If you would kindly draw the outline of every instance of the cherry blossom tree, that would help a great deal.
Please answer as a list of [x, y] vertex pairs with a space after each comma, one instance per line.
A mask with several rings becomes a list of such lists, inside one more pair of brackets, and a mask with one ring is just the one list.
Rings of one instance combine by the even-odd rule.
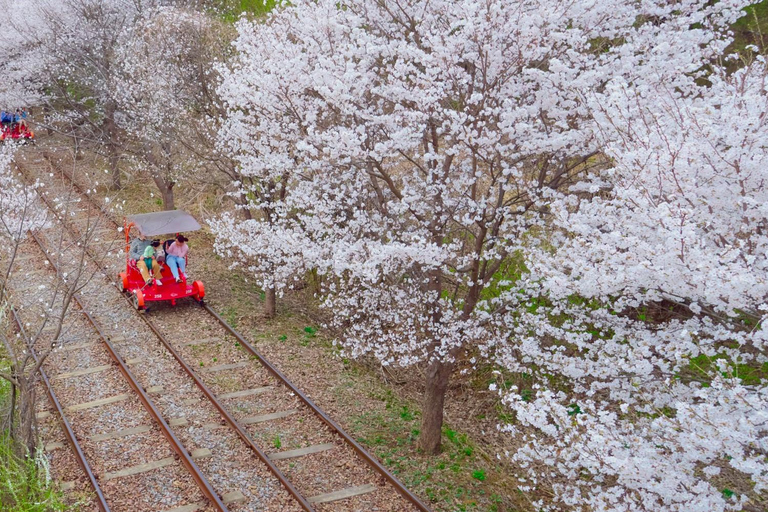
[[585, 92], [599, 93], [611, 79], [638, 72], [676, 76], [696, 69], [727, 41], [699, 25], [731, 21], [736, 3], [722, 2], [715, 8], [703, 2], [621, 2], [617, 3], [516, 1], [358, 2], [341, 4], [332, 1], [292, 2], [274, 13], [266, 23], [240, 22], [237, 46], [242, 58], [225, 78], [220, 91], [230, 107], [230, 124], [222, 140], [235, 153], [248, 182], [242, 187], [260, 216], [244, 223], [225, 217], [216, 224], [219, 251], [246, 264], [265, 288], [283, 290], [310, 268], [326, 277], [321, 299], [336, 327], [344, 330], [338, 341], [353, 356], [373, 355], [386, 365], [426, 365], [420, 446], [431, 454], [439, 450], [444, 400], [457, 360], [475, 361], [488, 355], [478, 349], [496, 341], [509, 309], [498, 302], [516, 268], [516, 255], [526, 250], [527, 239], [546, 226], [553, 191], [566, 189], [606, 162], [601, 156], [600, 125], [594, 121], [594, 99]]
[[0, 83], [0, 104], [2, 109], [14, 109], [20, 107], [27, 107], [39, 104], [42, 100], [44, 85], [43, 78], [46, 61], [35, 40], [27, 30], [18, 30], [23, 26], [33, 26], [40, 23], [40, 19], [30, 12], [28, 6], [16, 0], [0, 0], [0, 7], [3, 11], [4, 17], [3, 29], [0, 33], [0, 73], [4, 79]]
[[179, 180], [203, 179], [205, 168], [226, 159], [216, 153], [215, 137], [221, 105], [214, 89], [218, 76], [214, 67], [215, 60], [224, 55], [229, 39], [225, 36], [232, 30], [204, 14], [183, 8], [164, 7], [146, 12], [142, 18], [126, 30], [117, 49], [117, 58], [121, 71], [117, 84], [119, 107], [124, 114], [118, 122], [137, 143], [128, 146], [142, 167], [146, 167], [162, 195], [165, 209], [174, 209], [174, 188]]
[[[35, 414], [36, 394], [42, 364], [66, 335], [64, 323], [74, 293], [87, 281], [84, 263], [85, 250], [80, 248], [79, 258], [75, 255], [76, 266], [72, 262], [73, 250], [65, 245], [63, 235], [52, 247], [52, 254], [66, 254], [70, 274], [64, 274], [61, 281], [24, 292], [28, 313], [32, 310], [41, 317], [41, 322], [38, 330], [14, 337], [8, 334], [12, 330], [11, 307], [19, 295], [11, 296], [12, 283], [24, 270], [17, 260], [21, 246], [29, 243], [28, 232], [49, 227], [49, 213], [41, 207], [38, 196], [40, 189], [39, 183], [30, 184], [20, 177], [18, 170], [12, 163], [24, 159], [13, 147], [5, 146], [0, 151], [0, 263], [2, 270], [0, 277], [0, 357], [4, 362], [0, 377], [10, 384], [10, 403], [7, 420], [2, 423], [12, 438], [17, 440], [28, 455], [34, 455], [38, 443]], [[69, 202], [60, 203], [62, 214], [67, 214]], [[42, 330], [53, 326], [53, 335], [47, 335]], [[29, 347], [38, 346], [35, 358]], [[40, 343], [45, 337], [47, 345]]]
[[36, 186], [27, 186], [15, 175], [11, 164], [17, 149], [11, 145], [7, 145], [0, 148], [0, 235], [6, 242], [6, 247], [15, 247], [14, 244], [26, 238], [28, 231], [43, 227], [46, 222], [46, 216], [39, 206], [36, 193]]
[[138, 2], [130, 0], [32, 0], [23, 6], [29, 17], [17, 23], [13, 27], [21, 39], [29, 42], [43, 64], [39, 68], [40, 76], [35, 78], [46, 87], [45, 104], [48, 125], [73, 138], [76, 146], [87, 145], [107, 156], [112, 178], [112, 188], [122, 188], [119, 164], [124, 143], [124, 134], [117, 123], [120, 117], [117, 83], [121, 69], [117, 60], [117, 51], [121, 34], [136, 22], [144, 10], [150, 9], [158, 3], [153, 0]]
[[[637, 72], [610, 80], [600, 95], [591, 95], [598, 137], [611, 166], [547, 203], [553, 214], [548, 233], [529, 245], [527, 263], [532, 275], [505, 298], [508, 305], [515, 302], [498, 333], [504, 338], [512, 325], [516, 342], [500, 351], [502, 364], [511, 371], [528, 372], [537, 381], [531, 397], [525, 400], [518, 388], [501, 392], [519, 420], [508, 429], [525, 437], [525, 447], [513, 457], [529, 471], [521, 487], [528, 491], [548, 486], [555, 490], [554, 502], [536, 501], [541, 510], [650, 511], [765, 511], [768, 480], [768, 389], [764, 375], [768, 356], [763, 322], [768, 309], [767, 171], [768, 167], [768, 69], [765, 58], [748, 49], [745, 55], [726, 55], [689, 74]], [[728, 60], [742, 60], [740, 69], [731, 73], [725, 68]], [[709, 46], [716, 54], [722, 52], [723, 44]]]

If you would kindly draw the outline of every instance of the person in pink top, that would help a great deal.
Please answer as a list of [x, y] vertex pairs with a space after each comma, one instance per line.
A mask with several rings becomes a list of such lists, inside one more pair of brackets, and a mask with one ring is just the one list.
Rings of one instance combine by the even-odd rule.
[[169, 245], [166, 252], [166, 263], [169, 267], [177, 283], [180, 283], [186, 280], [186, 258], [188, 251], [187, 238], [180, 234], [176, 236], [176, 241]]

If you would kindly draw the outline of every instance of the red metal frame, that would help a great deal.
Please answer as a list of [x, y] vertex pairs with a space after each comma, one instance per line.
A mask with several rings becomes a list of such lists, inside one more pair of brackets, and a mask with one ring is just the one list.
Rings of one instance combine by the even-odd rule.
[[0, 141], [11, 140], [16, 140], [33, 141], [35, 136], [33, 132], [26, 126], [24, 126], [20, 123], [10, 125], [4, 123], [0, 129]]
[[126, 220], [124, 222], [124, 228], [126, 243], [125, 250], [126, 268], [124, 272], [119, 273], [119, 280], [122, 284], [123, 291], [133, 293], [136, 298], [134, 303], [139, 310], [146, 309], [148, 302], [169, 301], [175, 306], [177, 300], [190, 297], [201, 303], [205, 295], [205, 289], [202, 281], [187, 282], [185, 276], [181, 283], [176, 283], [169, 266], [161, 263], [161, 286], [157, 286], [154, 282], [147, 286], [134, 260], [130, 260], [130, 230], [135, 224]]

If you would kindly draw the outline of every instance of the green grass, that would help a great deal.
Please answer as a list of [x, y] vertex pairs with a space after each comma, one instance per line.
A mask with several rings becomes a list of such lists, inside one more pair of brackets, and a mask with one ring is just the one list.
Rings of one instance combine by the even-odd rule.
[[503, 500], [498, 493], [498, 470], [492, 462], [485, 458], [466, 433], [460, 432], [447, 426], [443, 427], [443, 449], [440, 455], [433, 457], [425, 457], [416, 446], [420, 431], [420, 412], [416, 405], [397, 398], [389, 389], [375, 397], [385, 402], [384, 410], [369, 410], [352, 417], [351, 432], [358, 441], [375, 454], [408, 488], [422, 490], [436, 509], [467, 511], [497, 511]]
[[233, 329], [237, 329], [238, 323], [238, 312], [236, 308], [231, 306], [228, 306], [224, 308], [222, 315], [226, 321]]
[[0, 439], [0, 508], [6, 512], [47, 512], [71, 510], [79, 510], [78, 505], [65, 505], [61, 492], [57, 490], [47, 478], [47, 470], [42, 459], [37, 460], [20, 458], [14, 452], [12, 444], [7, 435], [3, 435]]
[[[47, 464], [47, 459], [43, 456], [36, 459], [30, 459], [19, 456], [20, 450], [9, 437], [7, 432], [1, 432], [0, 437], [0, 509], [4, 512], [49, 512], [71, 510], [79, 510], [78, 506], [69, 505], [64, 503], [62, 493], [56, 489], [50, 479]], [[9, 388], [8, 382], [0, 378], [0, 410], [5, 414], [8, 402]], [[5, 361], [0, 361], [1, 366]]]
[[[729, 359], [723, 354], [719, 354], [713, 357], [702, 354], [691, 359], [686, 369], [679, 373], [676, 377], [686, 382], [689, 381], [697, 381], [701, 383], [703, 387], [708, 387], [714, 374], [718, 373], [716, 362], [719, 359]], [[728, 365], [730, 372], [721, 374], [726, 378], [737, 378], [741, 380], [744, 385], [760, 385], [768, 380], [768, 363], [759, 364], [754, 362], [744, 363], [735, 363], [729, 360]]]
[[743, 9], [747, 14], [741, 18], [733, 25], [734, 35], [734, 46], [738, 49], [742, 49], [749, 44], [754, 44], [759, 47], [768, 42], [768, 0], [763, 0]]
[[276, 0], [219, 0], [212, 2], [213, 10], [223, 21], [230, 22], [236, 22], [243, 14], [249, 17], [257, 17], [265, 15], [274, 8], [276, 4]]

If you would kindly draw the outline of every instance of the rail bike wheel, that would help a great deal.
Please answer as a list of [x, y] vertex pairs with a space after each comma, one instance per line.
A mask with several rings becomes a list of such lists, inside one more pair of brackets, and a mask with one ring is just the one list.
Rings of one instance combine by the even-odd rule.
[[143, 312], [146, 310], [145, 305], [143, 293], [139, 290], [135, 290], [132, 298], [132, 302], [134, 306], [138, 311]]
[[205, 296], [205, 289], [203, 283], [200, 281], [194, 281], [192, 285], [193, 291], [192, 297], [199, 303], [202, 305], [203, 303], [203, 299]]

